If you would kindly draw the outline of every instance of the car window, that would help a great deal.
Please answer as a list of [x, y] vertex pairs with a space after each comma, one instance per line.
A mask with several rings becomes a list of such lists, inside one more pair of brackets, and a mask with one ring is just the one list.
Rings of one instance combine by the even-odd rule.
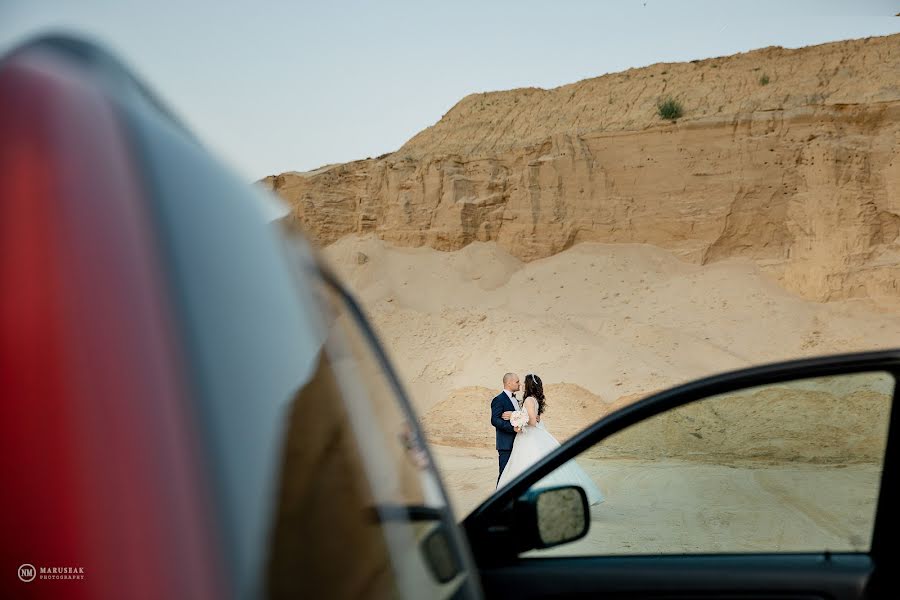
[[[390, 379], [377, 347], [362, 327], [352, 301], [331, 282], [307, 274], [304, 280], [314, 279], [322, 316], [323, 349], [314, 378], [298, 392], [290, 410], [269, 567], [269, 588], [274, 596], [290, 596], [313, 590], [328, 590], [328, 597], [447, 597], [467, 591], [471, 585], [452, 515], [413, 414], [403, 404]], [[352, 546], [354, 561], [340, 560]], [[298, 581], [297, 574], [301, 569], [312, 580]]]
[[[883, 371], [808, 379], [762, 386], [714, 396], [658, 414], [610, 436], [577, 456], [575, 461], [601, 490], [604, 500], [590, 507], [591, 525], [587, 538], [555, 548], [528, 552], [525, 556], [624, 555], [834, 552], [866, 552], [870, 549], [895, 384], [893, 376]], [[534, 485], [533, 489], [561, 483], [553, 479], [563, 467]]]
[[329, 338], [330, 360], [344, 395], [351, 400], [352, 410], [347, 414], [363, 452], [363, 460], [371, 460], [370, 472], [379, 474], [371, 482], [376, 500], [383, 509], [403, 507], [421, 507], [444, 511], [447, 507], [435, 473], [431, 466], [415, 421], [402, 407], [382, 365], [368, 339], [355, 323], [342, 298], [331, 288], [323, 284], [320, 291], [323, 304], [331, 321], [325, 323]]
[[[367, 597], [388, 593], [405, 597], [448, 597], [464, 585], [465, 574], [451, 536], [452, 517], [414, 417], [403, 408], [369, 337], [361, 330], [343, 295], [323, 281], [318, 292], [324, 310], [327, 352], [320, 363], [322, 389], [302, 390], [294, 407], [288, 434], [288, 450], [283, 477], [282, 507], [289, 511], [297, 510], [298, 497], [318, 497], [320, 514], [299, 516], [314, 530], [309, 537], [296, 535], [296, 529], [283, 523], [276, 528], [276, 537], [295, 547], [313, 538], [344, 547], [350, 543], [356, 555], [370, 558], [355, 562], [352, 570], [339, 563], [322, 564], [319, 573], [335, 569], [361, 578], [354, 590]], [[327, 414], [327, 430], [338, 434], [310, 458], [309, 435], [321, 435], [322, 413]], [[279, 553], [288, 566], [297, 559], [288, 552]], [[391, 578], [370, 590], [361, 584]], [[297, 479], [308, 484], [295, 489]], [[296, 456], [290, 451], [291, 445], [299, 448]], [[291, 577], [291, 568], [282, 571], [284, 576]], [[358, 552], [367, 545], [373, 552]], [[321, 553], [318, 548], [306, 553]]]

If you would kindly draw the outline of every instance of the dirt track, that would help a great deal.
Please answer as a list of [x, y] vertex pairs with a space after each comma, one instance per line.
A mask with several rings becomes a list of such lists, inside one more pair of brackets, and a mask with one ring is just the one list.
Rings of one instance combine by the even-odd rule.
[[[592, 527], [587, 539], [545, 552], [553, 555], [800, 551], [828, 549], [835, 552], [868, 550], [881, 467], [870, 464], [843, 466], [806, 465], [778, 466], [769, 465], [732, 467], [676, 461], [598, 460], [579, 459], [579, 463], [594, 477], [607, 499], [592, 508]], [[461, 519], [492, 492], [497, 473], [495, 451], [435, 446], [434, 450], [457, 515]]]

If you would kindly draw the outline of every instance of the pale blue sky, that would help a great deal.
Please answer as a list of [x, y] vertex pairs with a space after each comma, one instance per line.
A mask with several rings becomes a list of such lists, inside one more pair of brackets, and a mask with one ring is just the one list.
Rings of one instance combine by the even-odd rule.
[[631, 67], [725, 55], [771, 45], [791, 47], [900, 32], [900, 2], [887, 0], [707, 0], [511, 1], [399, 2], [200, 1], [0, 0], [0, 51], [31, 34], [49, 28], [87, 33], [114, 50], [172, 107], [209, 147], [249, 181], [269, 174], [374, 156], [398, 149], [412, 135], [435, 122], [460, 99], [469, 93], [529, 86], [548, 88]]

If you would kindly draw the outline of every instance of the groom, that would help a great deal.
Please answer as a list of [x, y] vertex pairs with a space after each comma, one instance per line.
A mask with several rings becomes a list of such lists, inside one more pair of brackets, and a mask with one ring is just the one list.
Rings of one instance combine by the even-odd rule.
[[494, 398], [491, 403], [491, 424], [496, 430], [496, 447], [499, 457], [499, 468], [498, 481], [510, 457], [518, 427], [513, 427], [509, 420], [512, 411], [520, 410], [519, 404], [514, 395], [520, 388], [519, 377], [514, 373], [506, 373], [503, 377], [503, 391]]

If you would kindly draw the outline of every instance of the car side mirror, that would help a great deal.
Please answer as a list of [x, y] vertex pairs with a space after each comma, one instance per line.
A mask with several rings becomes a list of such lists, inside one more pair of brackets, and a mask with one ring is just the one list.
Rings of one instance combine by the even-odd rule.
[[435, 580], [442, 584], [450, 582], [464, 570], [455, 552], [446, 530], [444, 523], [438, 522], [436, 527], [422, 540], [420, 547], [426, 564]]
[[520, 541], [525, 547], [521, 550], [548, 548], [580, 539], [587, 534], [590, 526], [589, 507], [585, 491], [579, 486], [560, 486], [548, 488], [531, 489], [517, 500], [515, 510], [515, 522], [522, 527]]

